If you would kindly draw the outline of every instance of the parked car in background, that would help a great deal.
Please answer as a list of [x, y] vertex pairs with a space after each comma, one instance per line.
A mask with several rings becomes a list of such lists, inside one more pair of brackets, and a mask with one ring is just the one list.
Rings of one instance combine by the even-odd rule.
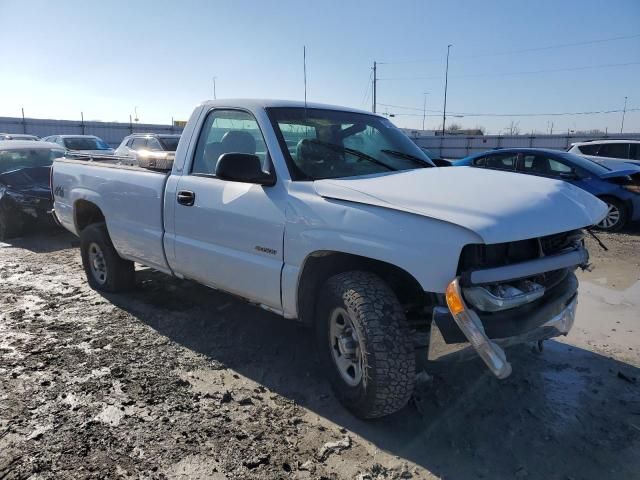
[[585, 156], [593, 160], [598, 161], [605, 159], [620, 159], [636, 165], [640, 165], [640, 140], [595, 140], [593, 141], [581, 142], [573, 143], [568, 151], [576, 154]]
[[38, 141], [39, 139], [40, 138], [34, 135], [25, 134], [9, 133], [0, 133], [0, 141], [7, 140], [15, 140], [34, 141]]
[[115, 155], [120, 156], [129, 156], [136, 157], [138, 153], [142, 151], [159, 152], [175, 152], [177, 148], [180, 137], [178, 134], [165, 134], [143, 133], [137, 133], [125, 137], [115, 151]]
[[114, 155], [114, 150], [110, 146], [99, 137], [91, 135], [55, 135], [51, 136], [45, 137], [41, 141], [56, 143], [69, 152], [77, 152], [85, 154]]
[[0, 240], [18, 236], [31, 226], [40, 225], [53, 225], [53, 216], [49, 213], [52, 209], [52, 197], [49, 183], [51, 166], [54, 159], [63, 156], [65, 152], [59, 145], [46, 142], [37, 142], [21, 140], [0, 141]]
[[601, 159], [597, 162], [573, 153], [547, 149], [514, 148], [494, 150], [471, 156], [454, 162], [453, 166], [468, 166], [527, 174], [567, 181], [585, 190], [603, 200], [608, 206], [607, 216], [597, 225], [601, 230], [616, 231], [622, 228], [629, 221], [640, 219], [640, 168], [619, 160]]
[[589, 261], [580, 230], [600, 221], [607, 214], [604, 202], [566, 182], [463, 168], [435, 168], [423, 151], [385, 117], [344, 107], [275, 100], [225, 100], [205, 102], [194, 109], [180, 140], [172, 171], [163, 172], [102, 162], [62, 158], [55, 161], [52, 176], [56, 215], [64, 227], [80, 237], [80, 250], [88, 282], [95, 289], [118, 292], [135, 286], [134, 262], [231, 293], [313, 329], [325, 371], [339, 399], [359, 417], [370, 418], [391, 414], [405, 406], [413, 391], [418, 355], [439, 363], [479, 356], [497, 378], [506, 378], [512, 371], [503, 346], [565, 335], [573, 326], [578, 285], [574, 271]]
[[125, 137], [115, 151], [115, 156], [120, 158], [125, 157], [131, 159], [134, 163], [147, 168], [151, 168], [170, 169], [175, 156], [175, 152], [179, 143], [180, 135], [174, 134], [137, 133]]

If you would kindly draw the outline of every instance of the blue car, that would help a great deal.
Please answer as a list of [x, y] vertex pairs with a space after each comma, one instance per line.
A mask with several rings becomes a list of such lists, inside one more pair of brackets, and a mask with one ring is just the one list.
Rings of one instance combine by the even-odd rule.
[[598, 226], [601, 230], [616, 231], [624, 227], [627, 222], [640, 219], [640, 168], [620, 160], [601, 160], [597, 163], [584, 157], [572, 153], [548, 149], [522, 148], [509, 148], [489, 151], [467, 157], [453, 162], [452, 166], [467, 166], [516, 172], [564, 180], [591, 193], [607, 203], [609, 209], [607, 215]]

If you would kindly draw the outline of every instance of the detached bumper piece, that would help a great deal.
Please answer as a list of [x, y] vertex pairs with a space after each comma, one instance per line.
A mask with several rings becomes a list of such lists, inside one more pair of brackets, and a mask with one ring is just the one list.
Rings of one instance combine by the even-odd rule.
[[567, 334], [573, 326], [577, 303], [577, 279], [571, 272], [555, 289], [534, 305], [527, 305], [497, 314], [480, 316], [474, 309], [469, 308], [464, 299], [458, 278], [454, 279], [447, 288], [445, 296], [448, 308], [438, 306], [434, 309], [428, 353], [428, 359], [432, 361], [459, 361], [479, 356], [495, 376], [500, 379], [506, 378], [511, 374], [512, 368], [506, 357], [504, 349], [509, 346], [527, 342], [543, 340]]

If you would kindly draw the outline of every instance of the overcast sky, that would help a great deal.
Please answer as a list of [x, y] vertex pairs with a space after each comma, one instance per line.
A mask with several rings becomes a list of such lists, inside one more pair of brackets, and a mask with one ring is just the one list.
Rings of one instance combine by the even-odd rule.
[[[448, 119], [469, 128], [481, 125], [491, 133], [503, 131], [514, 120], [522, 131], [548, 131], [553, 123], [554, 132], [598, 128], [619, 131], [622, 113], [562, 116], [472, 116], [468, 114], [518, 114], [622, 110], [626, 95], [629, 109], [640, 109], [640, 0], [513, 1], [282, 1], [59, 1], [0, 0], [0, 116], [19, 116], [23, 106], [28, 117], [74, 119], [83, 111], [85, 119], [127, 121], [136, 106], [141, 123], [169, 123], [172, 118], [186, 120], [194, 105], [213, 96], [212, 76], [217, 76], [217, 97], [304, 98], [302, 47], [307, 46], [308, 100], [371, 109], [370, 77], [373, 60], [384, 63], [378, 67], [378, 112], [394, 114], [393, 122], [402, 127], [419, 128], [422, 124], [423, 93], [428, 91], [426, 126], [432, 129], [442, 122], [446, 45], [451, 44], [447, 111], [465, 115]], [[640, 110], [626, 114], [625, 132], [640, 131]]]

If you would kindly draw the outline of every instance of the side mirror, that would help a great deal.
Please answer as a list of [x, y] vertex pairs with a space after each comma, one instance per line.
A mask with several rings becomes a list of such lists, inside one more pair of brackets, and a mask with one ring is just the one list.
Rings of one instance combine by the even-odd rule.
[[226, 153], [219, 156], [215, 172], [216, 177], [224, 180], [248, 183], [252, 183], [267, 186], [275, 185], [275, 175], [262, 171], [262, 165], [258, 156], [253, 154], [239, 153]]

